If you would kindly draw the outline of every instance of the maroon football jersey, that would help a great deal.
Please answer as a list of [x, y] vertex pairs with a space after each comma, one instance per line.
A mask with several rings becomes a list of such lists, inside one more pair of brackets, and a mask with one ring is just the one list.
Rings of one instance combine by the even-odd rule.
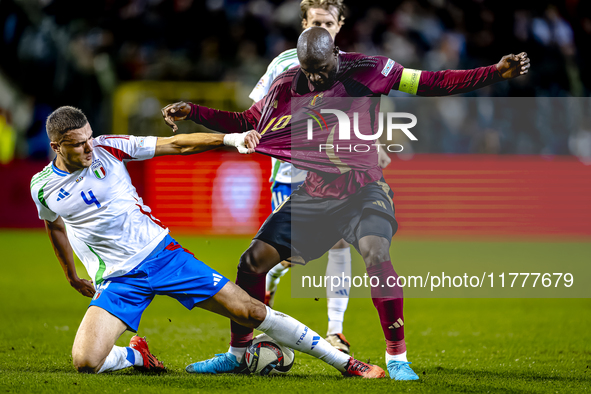
[[[324, 91], [316, 91], [298, 67], [288, 70], [275, 80], [267, 96], [252, 108], [257, 120], [257, 130], [263, 134], [257, 151], [292, 163], [297, 167], [310, 171], [304, 185], [308, 193], [313, 196], [335, 198], [343, 198], [369, 183], [381, 179], [382, 172], [378, 164], [377, 148], [373, 145], [376, 140], [360, 140], [353, 131], [354, 112], [358, 115], [357, 122], [361, 133], [367, 136], [373, 135], [378, 126], [379, 102], [376, 98], [388, 93], [400, 80], [403, 67], [392, 60], [381, 56], [367, 56], [355, 53], [340, 53], [339, 67], [334, 84]], [[322, 110], [339, 110], [350, 119], [351, 128], [348, 139], [339, 140], [339, 118], [333, 114], [322, 114]], [[312, 118], [315, 129], [312, 140], [308, 139], [308, 121]], [[367, 152], [353, 150], [361, 144], [372, 149]], [[321, 143], [326, 149], [320, 149]]]
[[[339, 57], [339, 67], [333, 86], [323, 91], [315, 91], [299, 67], [294, 67], [279, 75], [274, 81], [267, 95], [245, 112], [229, 112], [193, 105], [188, 118], [211, 129], [226, 132], [240, 132], [255, 129], [263, 135], [255, 151], [292, 163], [297, 167], [310, 171], [304, 185], [307, 192], [313, 197], [343, 198], [355, 192], [365, 185], [383, 177], [375, 149], [364, 154], [346, 149], [348, 145], [364, 144], [371, 145], [374, 141], [360, 140], [352, 131], [346, 140], [339, 139], [338, 116], [330, 114], [324, 117], [321, 110], [336, 109], [346, 114], [352, 122], [357, 112], [360, 132], [367, 137], [373, 135], [378, 128], [379, 115], [379, 105], [375, 99], [393, 89], [399, 89], [404, 67], [387, 57], [340, 52]], [[425, 96], [439, 96], [468, 92], [488, 85], [503, 79], [494, 65], [468, 70], [425, 71], [412, 73], [413, 80], [403, 82], [415, 86], [414, 94]], [[313, 139], [308, 139], [309, 122], [316, 122], [319, 126], [313, 133]], [[343, 149], [319, 149], [319, 143], [325, 143]]]

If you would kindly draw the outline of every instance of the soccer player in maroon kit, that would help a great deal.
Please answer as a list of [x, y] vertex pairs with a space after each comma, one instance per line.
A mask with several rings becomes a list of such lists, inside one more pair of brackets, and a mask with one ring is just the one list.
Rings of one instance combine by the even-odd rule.
[[[176, 131], [174, 121], [188, 119], [213, 130], [233, 133], [256, 129], [263, 135], [256, 151], [291, 163], [309, 171], [306, 181], [288, 200], [270, 215], [240, 259], [236, 283], [254, 298], [263, 301], [265, 294], [265, 274], [282, 259], [303, 263], [319, 257], [341, 238], [354, 245], [363, 257], [369, 277], [378, 277], [383, 284], [388, 277], [397, 277], [389, 257], [390, 241], [397, 229], [391, 190], [385, 182], [376, 154], [354, 156], [331, 151], [305, 150], [309, 142], [297, 137], [305, 133], [305, 122], [295, 122], [296, 114], [292, 113], [292, 99], [305, 100], [301, 107], [293, 109], [307, 111], [319, 101], [347, 97], [379, 97], [393, 89], [423, 96], [441, 96], [464, 93], [525, 74], [529, 71], [529, 59], [525, 53], [506, 55], [495, 65], [468, 70], [423, 71], [407, 69], [387, 57], [338, 52], [329, 33], [324, 28], [312, 27], [303, 32], [298, 41], [297, 52], [301, 66], [287, 70], [276, 78], [266, 97], [244, 112], [220, 111], [185, 102], [168, 105], [162, 111], [166, 123]], [[372, 286], [371, 293], [386, 340], [386, 361], [390, 377], [397, 380], [417, 380], [418, 376], [412, 371], [406, 358], [402, 292], [399, 288]], [[252, 340], [252, 330], [232, 322], [232, 334], [229, 352], [191, 365], [192, 373], [235, 373], [242, 370], [240, 363], [248, 343]], [[361, 114], [373, 110], [361, 99], [357, 99], [362, 104], [355, 111]], [[326, 132], [337, 123], [326, 116]]]

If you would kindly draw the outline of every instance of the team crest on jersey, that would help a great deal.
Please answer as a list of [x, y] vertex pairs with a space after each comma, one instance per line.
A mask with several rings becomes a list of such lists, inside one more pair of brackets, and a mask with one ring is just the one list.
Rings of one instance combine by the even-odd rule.
[[107, 174], [105, 168], [103, 164], [100, 160], [97, 160], [91, 164], [91, 171], [93, 172], [97, 179], [101, 179], [105, 178]]
[[325, 92], [323, 92], [314, 96], [310, 103], [311, 106], [315, 106], [316, 104], [320, 104], [322, 100], [323, 94]]

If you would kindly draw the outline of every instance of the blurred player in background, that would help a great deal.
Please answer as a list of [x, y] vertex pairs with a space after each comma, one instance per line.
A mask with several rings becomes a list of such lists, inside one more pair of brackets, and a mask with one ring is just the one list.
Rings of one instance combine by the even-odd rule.
[[[286, 315], [272, 310], [211, 268], [198, 260], [171, 237], [168, 229], [152, 215], [136, 192], [126, 168], [126, 161], [144, 160], [163, 155], [192, 154], [227, 145], [236, 147], [240, 153], [252, 153], [261, 136], [254, 131], [231, 135], [196, 133], [165, 138], [116, 135], [103, 135], [93, 140], [91, 127], [82, 111], [72, 107], [60, 107], [49, 116], [46, 127], [56, 158], [31, 180], [31, 194], [39, 214], [45, 225], [56, 255], [71, 285], [81, 294], [93, 298], [77, 332], [72, 351], [73, 364], [79, 372], [99, 373], [117, 370], [133, 366], [148, 371], [164, 371], [164, 365], [150, 353], [145, 338], [133, 336], [129, 347], [114, 346], [116, 341], [127, 329], [137, 332], [142, 314], [156, 295], [169, 295], [191, 311], [195, 306], [220, 314], [248, 327], [257, 328], [281, 343], [319, 358], [338, 369], [343, 375], [379, 378], [385, 375], [381, 368], [360, 362], [337, 350], [300, 322]], [[78, 277], [73, 257], [73, 250], [84, 264], [94, 283]], [[192, 364], [187, 367], [187, 372], [195, 372]], [[301, 337], [301, 332], [308, 332], [307, 338]]]
[[[305, 263], [321, 256], [341, 237], [353, 244], [363, 257], [369, 277], [379, 278], [378, 286], [371, 286], [372, 301], [377, 310], [386, 342], [386, 364], [391, 378], [398, 380], [419, 380], [418, 376], [409, 366], [405, 342], [402, 289], [387, 284], [387, 279], [397, 277], [390, 258], [390, 242], [398, 227], [394, 213], [393, 194], [386, 183], [376, 154], [348, 155], [335, 149], [328, 151], [310, 150], [306, 128], [300, 119], [291, 124], [291, 119], [312, 107], [319, 111], [323, 101], [331, 109], [329, 98], [358, 97], [361, 105], [354, 110], [371, 118], [370, 130], [377, 130], [378, 116], [372, 116], [376, 108], [371, 109], [371, 101], [363, 98], [379, 97], [393, 89], [415, 95], [430, 96], [443, 96], [468, 92], [525, 74], [529, 71], [529, 59], [525, 53], [505, 55], [497, 64], [468, 70], [423, 71], [406, 68], [388, 57], [339, 52], [328, 32], [324, 28], [310, 27], [299, 36], [297, 51], [301, 66], [288, 69], [275, 79], [268, 95], [244, 112], [222, 111], [184, 102], [168, 105], [162, 111], [165, 122], [174, 130], [178, 128], [173, 121], [188, 119], [213, 130], [228, 132], [239, 132], [251, 129], [261, 130], [262, 138], [255, 151], [289, 161], [301, 168], [310, 170], [303, 185], [269, 216], [239, 261], [236, 283], [257, 299], [264, 300], [266, 273], [282, 260]], [[197, 364], [202, 371], [234, 372], [223, 367], [229, 358], [243, 358], [246, 347], [252, 339], [252, 330], [232, 323], [232, 339], [228, 352]], [[326, 141], [330, 130], [339, 124], [333, 117], [323, 120], [329, 122], [319, 140]], [[284, 119], [279, 127], [268, 128], [278, 119]], [[295, 109], [290, 105], [295, 97], [301, 104]]]
[[[345, 7], [342, 0], [302, 0], [301, 5], [302, 28], [306, 29], [313, 26], [317, 26], [325, 28], [334, 40], [344, 23], [345, 19]], [[343, 333], [343, 322], [348, 303], [350, 288], [351, 283], [344, 281], [338, 286], [327, 290], [328, 327], [326, 340], [338, 349], [348, 354], [350, 353], [350, 345]], [[307, 171], [295, 167], [290, 163], [272, 158], [272, 175], [270, 180], [272, 184], [272, 207], [273, 211], [285, 201], [305, 180]], [[274, 79], [283, 72], [300, 64], [297, 55], [297, 47], [283, 52], [270, 63], [265, 74], [261, 78], [249, 96], [255, 102], [260, 101], [268, 92]], [[326, 277], [351, 277], [351, 254], [349, 244], [342, 239], [329, 250]], [[274, 303], [275, 292], [281, 279], [289, 269], [290, 263], [284, 260], [269, 271], [266, 278], [266, 290], [265, 303], [272, 307]], [[385, 168], [391, 161], [384, 149], [378, 152], [380, 167]]]

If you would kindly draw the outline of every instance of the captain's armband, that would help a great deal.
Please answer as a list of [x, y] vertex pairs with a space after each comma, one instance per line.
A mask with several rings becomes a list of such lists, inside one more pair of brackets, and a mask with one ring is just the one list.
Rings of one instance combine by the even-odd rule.
[[400, 82], [398, 90], [404, 92], [414, 95], [416, 95], [418, 88], [420, 77], [422, 71], [413, 69], [405, 68], [402, 73]]

